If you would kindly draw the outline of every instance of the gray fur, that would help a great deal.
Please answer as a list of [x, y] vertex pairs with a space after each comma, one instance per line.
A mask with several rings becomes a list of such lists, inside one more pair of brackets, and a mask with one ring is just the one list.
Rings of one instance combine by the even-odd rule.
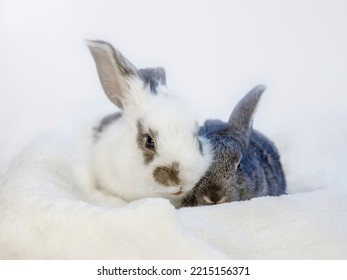
[[112, 114], [106, 116], [102, 119], [98, 125], [99, 126], [94, 127], [94, 135], [96, 140], [98, 140], [99, 136], [105, 129], [108, 126], [122, 117], [122, 114], [119, 112]]
[[279, 154], [273, 142], [259, 132], [252, 129], [252, 120], [256, 107], [265, 88], [264, 86], [258, 86], [252, 90], [237, 104], [230, 117], [227, 123], [217, 120], [208, 120], [200, 130], [200, 136], [207, 138], [213, 148], [214, 159], [212, 164], [204, 176], [197, 184], [194, 188], [183, 200], [182, 206], [192, 206], [214, 204], [234, 201], [247, 200], [255, 197], [266, 196], [277, 196], [285, 194], [286, 185], [284, 173], [281, 164]]
[[139, 74], [147, 87], [148, 85], [150, 89], [153, 94], [157, 94], [157, 89], [159, 85], [166, 85], [166, 76], [164, 68], [160, 67], [155, 67], [157, 68], [149, 68], [139, 69]]

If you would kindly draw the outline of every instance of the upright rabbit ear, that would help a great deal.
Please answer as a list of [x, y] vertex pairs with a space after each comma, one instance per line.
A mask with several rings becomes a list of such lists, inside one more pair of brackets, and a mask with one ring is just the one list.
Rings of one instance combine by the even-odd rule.
[[135, 66], [131, 63], [116, 49], [110, 44], [106, 42], [100, 41], [94, 41], [86, 40], [86, 44], [87, 44], [95, 61], [99, 77], [103, 88], [108, 98], [117, 106], [121, 109], [124, 109], [124, 105], [126, 97], [126, 95], [129, 90], [129, 81], [135, 77], [139, 77], [138, 71]]
[[229, 121], [229, 129], [233, 134], [237, 135], [240, 140], [244, 140], [248, 141], [252, 131], [252, 122], [254, 113], [258, 103], [262, 94], [265, 90], [265, 86], [259, 85], [255, 87], [241, 99], [232, 112]]
[[149, 68], [139, 69], [139, 74], [144, 82], [145, 84], [149, 86], [151, 91], [155, 94], [157, 93], [157, 89], [159, 85], [166, 85], [166, 76], [164, 68], [160, 67], [156, 67], [158, 68]]

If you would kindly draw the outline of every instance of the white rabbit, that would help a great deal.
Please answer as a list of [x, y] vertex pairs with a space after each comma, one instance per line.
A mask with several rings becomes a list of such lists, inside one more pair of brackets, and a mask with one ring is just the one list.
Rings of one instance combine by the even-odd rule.
[[163, 68], [136, 69], [122, 54], [108, 43], [101, 41], [87, 41], [88, 46], [94, 58], [101, 83], [108, 98], [122, 111], [106, 117], [95, 127], [95, 141], [92, 154], [92, 163], [96, 186], [100, 191], [119, 197], [126, 201], [131, 201], [147, 197], [167, 197], [174, 205], [189, 191], [193, 188], [206, 171], [211, 161], [212, 155], [208, 143], [198, 137], [199, 126], [187, 109], [176, 96], [169, 94], [166, 85], [165, 72]]

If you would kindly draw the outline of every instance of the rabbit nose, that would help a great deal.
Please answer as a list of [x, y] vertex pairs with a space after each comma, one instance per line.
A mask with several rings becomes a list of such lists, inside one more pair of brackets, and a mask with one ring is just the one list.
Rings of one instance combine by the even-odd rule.
[[173, 194], [176, 195], [177, 195], [177, 196], [182, 194], [183, 192], [182, 187], [180, 187], [179, 191]]
[[218, 185], [213, 184], [210, 190], [210, 192], [203, 197], [206, 203], [211, 204], [217, 204], [225, 202], [226, 200], [225, 194], [222, 188]]

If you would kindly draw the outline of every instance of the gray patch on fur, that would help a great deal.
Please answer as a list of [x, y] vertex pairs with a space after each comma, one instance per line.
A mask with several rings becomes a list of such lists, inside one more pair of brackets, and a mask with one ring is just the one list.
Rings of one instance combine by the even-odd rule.
[[176, 186], [180, 184], [179, 171], [179, 166], [180, 166], [178, 162], [174, 162], [169, 166], [161, 166], [157, 168], [154, 170], [153, 175], [154, 179], [160, 184], [166, 186]]
[[157, 94], [157, 89], [159, 85], [166, 85], [166, 76], [164, 68], [160, 67], [155, 67], [157, 68], [147, 68], [139, 69], [138, 72], [145, 85], [145, 86], [149, 86], [151, 91], [153, 94]]
[[98, 140], [100, 135], [104, 130], [105, 128], [122, 117], [122, 114], [119, 112], [116, 113], [108, 115], [101, 120], [98, 126], [94, 127], [94, 137], [96, 141]]
[[156, 154], [156, 150], [148, 149], [146, 146], [146, 140], [149, 135], [152, 138], [156, 144], [157, 141], [158, 133], [150, 128], [148, 133], [145, 132], [142, 125], [141, 121], [137, 121], [137, 131], [138, 129], [137, 136], [137, 144], [141, 151], [142, 151], [144, 159], [144, 163], [147, 165], [152, 162]]
[[200, 154], [202, 155], [204, 154], [203, 145], [201, 139], [199, 138], [201, 134], [200, 135], [201, 129], [201, 128], [198, 123], [197, 121], [195, 124], [195, 131], [193, 133], [193, 138], [197, 141]]
[[202, 143], [200, 139], [198, 139], [199, 151], [202, 156], [204, 153], [203, 147]]

